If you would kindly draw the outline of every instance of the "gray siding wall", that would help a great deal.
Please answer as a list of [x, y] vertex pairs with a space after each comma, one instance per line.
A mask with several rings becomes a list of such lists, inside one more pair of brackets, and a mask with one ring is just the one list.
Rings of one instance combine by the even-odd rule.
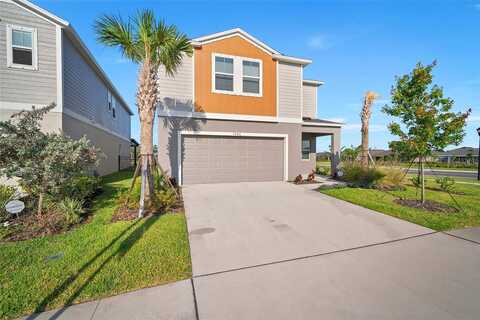
[[[122, 107], [118, 101], [118, 97], [113, 96], [117, 99], [116, 106], [116, 118], [113, 118], [112, 111], [108, 109], [108, 87], [87, 62], [65, 34], [62, 34], [63, 50], [63, 107], [68, 110], [86, 118], [91, 122], [106, 128], [127, 138], [130, 138], [130, 118], [126, 110]], [[68, 127], [63, 128], [68, 134]]]
[[130, 144], [128, 140], [122, 139], [117, 136], [110, 134], [103, 130], [73, 118], [66, 114], [62, 114], [64, 128], [68, 128], [68, 135], [74, 139], [78, 139], [85, 135], [97, 148], [100, 148], [105, 157], [100, 162], [96, 170], [99, 175], [104, 175], [118, 171], [119, 167], [118, 156], [120, 156], [122, 160], [120, 163], [120, 169], [122, 169], [130, 166], [130, 162], [127, 160], [130, 156]]
[[194, 91], [193, 84], [193, 57], [184, 56], [182, 63], [174, 76], [169, 76], [165, 73], [165, 69], [162, 65], [159, 69], [158, 79], [159, 99], [158, 110], [162, 111], [167, 109], [181, 111], [192, 111], [193, 91]]
[[302, 66], [289, 63], [278, 62], [278, 100], [279, 118], [293, 118], [300, 119], [302, 106], [301, 107], [302, 91]]
[[317, 108], [317, 86], [307, 85], [303, 84], [303, 117], [305, 117], [316, 118]]
[[[49, 22], [12, 3], [7, 3], [0, 0], [0, 101], [7, 102], [46, 105], [56, 101], [56, 26]], [[7, 68], [7, 47], [6, 40], [7, 24], [28, 27], [37, 29], [38, 47], [37, 45], [38, 59], [38, 70], [26, 70], [15, 68]]]
[[[314, 145], [316, 139], [312, 139], [313, 146], [310, 161], [302, 161], [301, 155], [302, 125], [289, 123], [272, 123], [237, 121], [195, 119], [189, 118], [159, 117], [158, 128], [158, 157], [160, 165], [171, 175], [178, 178], [178, 168], [177, 164], [178, 152], [178, 131], [186, 130], [191, 131], [241, 132], [262, 133], [288, 134], [288, 179], [292, 180], [299, 174], [309, 174], [315, 167]], [[321, 130], [317, 126], [314, 130]], [[326, 132], [330, 132], [328, 127]]]

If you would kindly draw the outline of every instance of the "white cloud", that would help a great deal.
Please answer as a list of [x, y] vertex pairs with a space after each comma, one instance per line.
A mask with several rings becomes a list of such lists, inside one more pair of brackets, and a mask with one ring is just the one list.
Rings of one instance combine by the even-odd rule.
[[330, 38], [325, 35], [316, 35], [311, 37], [310, 37], [307, 42], [307, 46], [313, 49], [322, 50], [326, 50], [332, 47], [332, 42]]
[[[369, 126], [369, 132], [386, 132], [387, 130], [387, 126], [383, 124], [372, 124], [370, 125]], [[344, 128], [341, 129], [348, 131], [356, 131], [360, 132], [361, 128], [361, 124], [359, 123], [355, 123], [353, 124], [348, 124], [342, 127]]]

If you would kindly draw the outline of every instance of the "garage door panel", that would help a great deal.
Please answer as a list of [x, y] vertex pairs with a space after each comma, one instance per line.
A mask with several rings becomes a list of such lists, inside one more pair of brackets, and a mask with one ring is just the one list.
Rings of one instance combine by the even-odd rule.
[[253, 181], [270, 181], [283, 180], [284, 170], [284, 140], [280, 138], [246, 137], [197, 136], [183, 136], [183, 143], [182, 179], [184, 184], [209, 183]]

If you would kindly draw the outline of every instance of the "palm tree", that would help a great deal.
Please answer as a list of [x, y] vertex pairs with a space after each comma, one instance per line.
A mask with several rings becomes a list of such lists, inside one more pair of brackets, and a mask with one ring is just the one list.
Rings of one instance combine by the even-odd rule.
[[376, 92], [369, 91], [365, 93], [364, 101], [362, 111], [360, 115], [361, 116], [362, 126], [361, 131], [362, 135], [361, 152], [361, 165], [364, 169], [368, 168], [369, 156], [369, 141], [368, 137], [369, 133], [369, 120], [371, 116], [371, 107], [373, 103], [379, 96]]
[[143, 216], [143, 207], [150, 207], [154, 189], [153, 180], [153, 169], [154, 165], [153, 152], [153, 129], [157, 100], [157, 79], [159, 66], [163, 65], [167, 74], [173, 76], [181, 63], [184, 55], [192, 55], [193, 50], [189, 40], [186, 35], [178, 31], [174, 25], [167, 25], [162, 21], [157, 21], [152, 10], [144, 10], [138, 12], [134, 17], [124, 21], [120, 16], [105, 15], [96, 20], [94, 27], [97, 35], [97, 41], [107, 46], [118, 47], [125, 58], [139, 64], [138, 85], [136, 97], [136, 103], [140, 120], [140, 156], [142, 184], [142, 193], [140, 204], [139, 216]]

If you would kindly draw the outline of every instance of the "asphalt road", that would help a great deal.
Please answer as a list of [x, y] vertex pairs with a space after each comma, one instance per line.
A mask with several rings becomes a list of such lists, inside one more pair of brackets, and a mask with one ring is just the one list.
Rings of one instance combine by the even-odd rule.
[[[451, 170], [437, 169], [433, 169], [433, 171], [430, 169], [425, 169], [424, 171], [426, 176], [441, 176], [460, 177], [474, 179], [478, 178], [477, 177], [477, 172], [475, 171], [469, 171]], [[419, 169], [417, 169], [412, 168], [407, 171], [410, 173], [417, 173]]]

